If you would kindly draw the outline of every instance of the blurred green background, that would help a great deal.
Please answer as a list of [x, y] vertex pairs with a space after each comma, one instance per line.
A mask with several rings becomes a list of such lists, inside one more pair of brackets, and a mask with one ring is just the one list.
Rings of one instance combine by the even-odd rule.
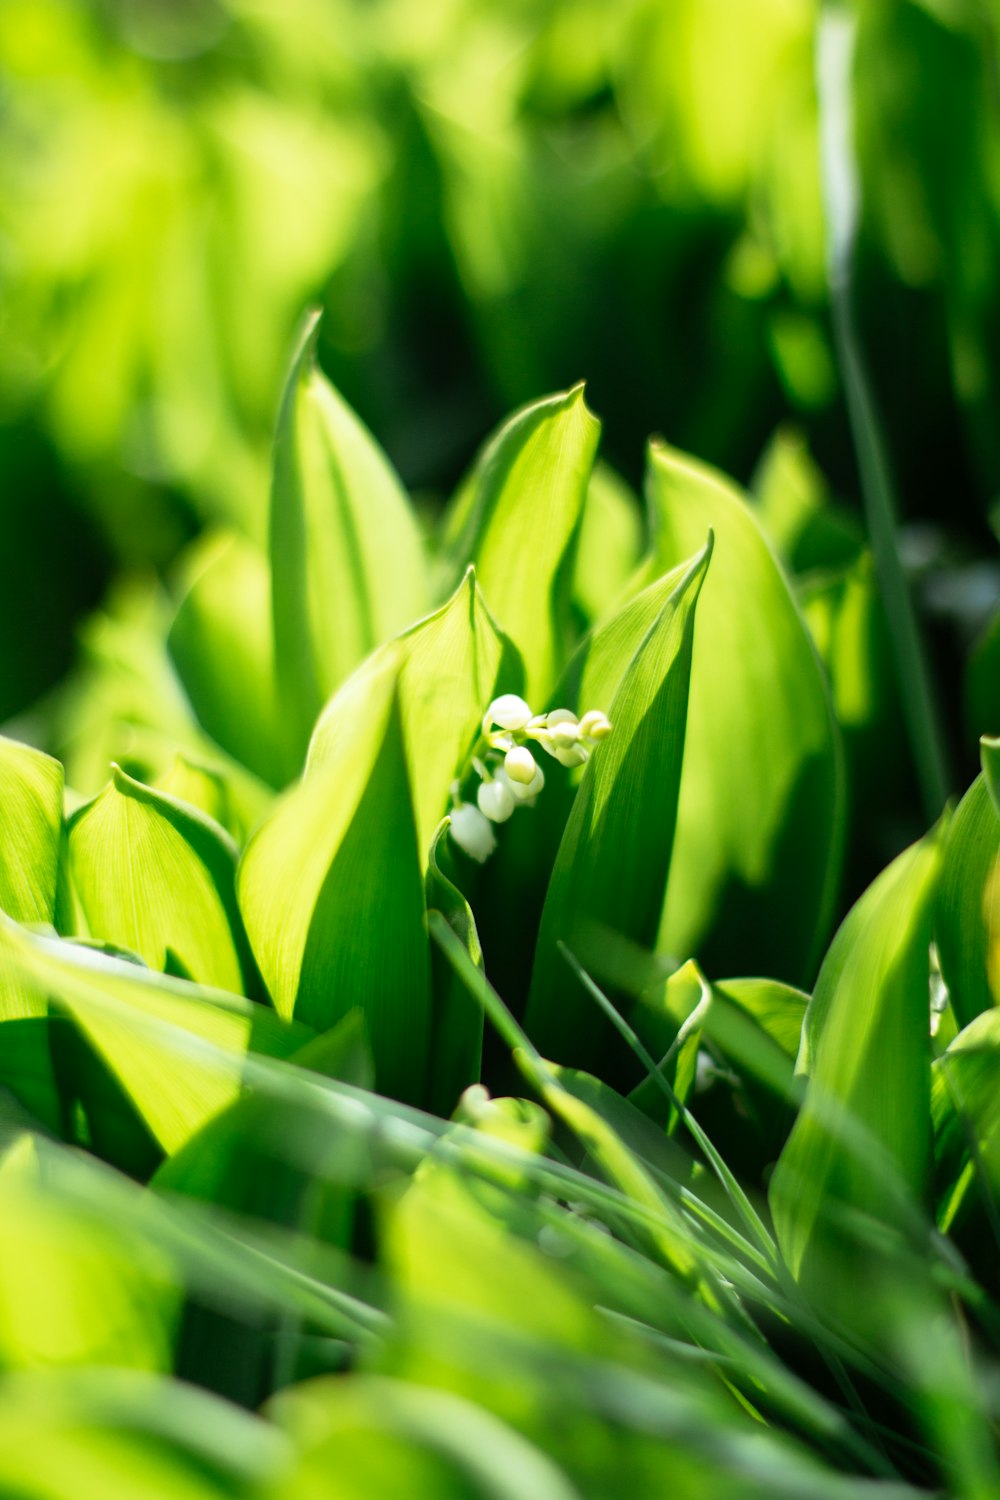
[[[445, 497], [487, 431], [517, 403], [585, 378], [589, 403], [604, 421], [603, 457], [637, 485], [647, 436], [655, 431], [749, 483], [777, 428], [791, 423], [835, 496], [857, 512], [858, 479], [833, 344], [825, 267], [814, 57], [819, 4], [800, 0], [262, 0], [3, 0], [0, 20], [0, 722], [25, 713], [73, 664], [78, 623], [117, 580], [162, 573], [199, 529], [220, 521], [264, 538], [271, 434], [295, 326], [308, 302], [322, 304], [321, 362], [419, 496]], [[854, 85], [863, 206], [856, 270], [857, 315], [903, 510], [905, 559], [920, 583], [957, 788], [971, 775], [977, 733], [1000, 729], [994, 652], [982, 646], [1000, 594], [994, 531], [1000, 483], [1000, 140], [997, 0], [883, 0], [862, 7]], [[806, 541], [789, 564], [805, 576], [816, 561]]]

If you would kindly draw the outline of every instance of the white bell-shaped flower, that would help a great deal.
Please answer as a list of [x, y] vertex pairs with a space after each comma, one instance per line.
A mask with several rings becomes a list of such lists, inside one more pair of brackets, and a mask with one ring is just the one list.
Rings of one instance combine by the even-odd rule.
[[503, 768], [499, 768], [495, 774], [496, 779], [507, 784], [517, 806], [534, 806], [537, 797], [544, 787], [545, 779], [541, 767], [536, 765], [535, 775], [530, 783], [524, 784], [509, 780]]
[[496, 849], [496, 838], [491, 823], [478, 808], [468, 803], [461, 803], [450, 812], [450, 833], [455, 842], [472, 858], [482, 864]]
[[504, 767], [507, 776], [511, 782], [527, 786], [533, 782], [538, 768], [533, 756], [525, 746], [515, 746], [508, 751], [505, 758]]
[[481, 783], [477, 792], [477, 801], [479, 809], [487, 819], [496, 823], [505, 822], [513, 813], [515, 806], [515, 800], [508, 781], [495, 778]]

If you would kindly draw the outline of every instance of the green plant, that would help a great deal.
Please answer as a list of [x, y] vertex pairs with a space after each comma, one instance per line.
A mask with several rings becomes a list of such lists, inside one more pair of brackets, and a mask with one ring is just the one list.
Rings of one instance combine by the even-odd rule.
[[[89, 629], [87, 663], [54, 710], [63, 762], [12, 740], [0, 740], [0, 1360], [5, 1370], [0, 1477], [18, 1495], [131, 1491], [173, 1497], [765, 1495], [989, 1496], [1000, 1482], [994, 1431], [1000, 1324], [996, 1273], [1000, 745], [984, 737], [981, 774], [960, 805], [861, 892], [844, 844], [884, 765], [884, 697], [856, 690], [886, 667], [872, 612], [871, 562], [796, 455], [778, 449], [753, 501], [714, 471], [656, 441], [649, 446], [645, 509], [598, 461], [599, 427], [578, 387], [521, 409], [491, 437], [438, 527], [422, 529], [384, 454], [315, 366], [308, 327], [292, 364], [276, 440], [268, 549], [221, 532], [193, 544], [172, 598], [127, 597]], [[789, 516], [808, 517], [827, 576], [800, 596], [790, 577]]]

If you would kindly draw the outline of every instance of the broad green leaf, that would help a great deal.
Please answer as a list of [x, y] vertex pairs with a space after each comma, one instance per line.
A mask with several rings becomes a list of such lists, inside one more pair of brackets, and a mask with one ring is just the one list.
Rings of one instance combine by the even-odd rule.
[[243, 820], [236, 805], [229, 782], [222, 771], [178, 750], [167, 771], [157, 779], [154, 789], [198, 809], [239, 842], [244, 833]]
[[827, 673], [836, 718], [843, 739], [847, 803], [846, 850], [849, 862], [848, 884], [861, 882], [905, 841], [901, 833], [913, 824], [918, 787], [908, 742], [888, 626], [871, 552], [865, 547], [849, 565], [807, 577], [799, 593], [803, 613]]
[[799, 575], [817, 569], [835, 569], [852, 563], [863, 544], [863, 531], [850, 511], [831, 503], [824, 477], [816, 466], [800, 433], [783, 427], [777, 431], [768, 446], [755, 473], [752, 486], [757, 502], [757, 516], [769, 541], [792, 572]]
[[[483, 1044], [483, 1016], [439, 949], [432, 948], [432, 997], [433, 1027], [431, 1049], [431, 1072], [428, 1094], [429, 1107], [445, 1117], [451, 1113], [462, 1090], [479, 1079]], [[476, 967], [483, 968], [482, 954], [473, 910], [455, 883], [445, 820], [432, 843], [426, 876], [426, 904], [428, 911], [438, 910], [458, 936]]]
[[690, 554], [711, 527], [716, 537], [714, 561], [699, 606], [677, 827], [658, 947], [679, 957], [697, 956], [709, 972], [762, 972], [797, 984], [810, 977], [832, 913], [841, 862], [843, 800], [840, 744], [820, 663], [784, 577], [742, 495], [719, 474], [664, 445], [650, 447], [647, 489], [657, 524], [652, 566], [661, 572]]
[[340, 754], [369, 713], [376, 714], [387, 677], [395, 675], [421, 859], [426, 862], [431, 840], [449, 804], [450, 787], [471, 752], [486, 708], [499, 691], [517, 691], [521, 686], [521, 670], [515, 649], [498, 629], [486, 605], [471, 567], [448, 603], [373, 654], [329, 701], [318, 722], [310, 746], [307, 770], [309, 776]]
[[636, 648], [609, 707], [613, 733], [594, 750], [580, 783], [553, 869], [541, 921], [525, 1024], [539, 1050], [559, 1061], [597, 1071], [608, 1039], [606, 1022], [582, 994], [557, 945], [564, 942], [586, 966], [605, 928], [648, 947], [654, 938], [669, 870], [683, 754], [695, 612], [711, 554], [711, 540], [693, 560], [649, 591], [660, 607]]
[[245, 539], [233, 533], [216, 533], [198, 541], [185, 557], [182, 586], [184, 591], [168, 636], [169, 651], [187, 695], [203, 729], [225, 751], [272, 786], [280, 786], [284, 779], [284, 751], [275, 687], [271, 616], [271, 582], [267, 558]]
[[285, 390], [275, 444], [270, 533], [275, 657], [279, 699], [286, 726], [290, 769], [299, 765], [317, 716], [334, 689], [372, 649], [423, 614], [428, 601], [422, 545], [413, 512], [392, 468], [368, 431], [320, 372], [315, 362], [318, 314], [307, 320]]
[[112, 780], [98, 798], [75, 814], [69, 826], [68, 857], [74, 890], [90, 935], [136, 952], [151, 968], [171, 971], [208, 985], [242, 994], [247, 970], [241, 959], [241, 924], [235, 900], [236, 847], [224, 830], [195, 808], [138, 783], [115, 766]]
[[991, 797], [985, 775], [978, 776], [960, 803], [949, 826], [935, 912], [935, 933], [941, 969], [959, 1027], [965, 1027], [975, 1016], [1000, 1002], [1000, 817]]
[[113, 1364], [134, 1369], [168, 1370], [180, 1299], [169, 1259], [119, 1224], [103, 1221], [98, 1214], [63, 1202], [46, 1192], [33, 1138], [24, 1134], [0, 1161], [0, 1358], [5, 1368]]
[[[943, 1232], [951, 1230], [974, 1182], [990, 1207], [1000, 1192], [1000, 1009], [990, 1007], [964, 1027], [932, 1066], [932, 1100], [935, 1151], [939, 1172], [947, 1172], [938, 1213], [938, 1223]], [[974, 1146], [974, 1155], [970, 1156], [970, 1145]]]
[[398, 663], [394, 653], [383, 657], [378, 672], [367, 674], [359, 700], [365, 712], [349, 713], [325, 760], [280, 801], [246, 847], [238, 872], [239, 900], [254, 953], [278, 1012], [325, 1031], [354, 1008], [363, 1013], [374, 1055], [378, 1090], [411, 1100], [420, 1099], [426, 1086], [431, 1026], [429, 953], [425, 928], [422, 865], [410, 795], [397, 681]]
[[536, 710], [541, 711], [563, 664], [568, 641], [571, 568], [601, 426], [585, 405], [582, 385], [527, 406], [509, 418], [487, 444], [456, 499], [445, 539], [446, 550], [458, 565], [474, 563], [481, 584], [498, 621], [520, 649], [526, 665], [526, 693]]
[[920, 1204], [926, 1187], [929, 1143], [930, 1069], [929, 1018], [929, 950], [933, 902], [941, 868], [943, 836], [940, 827], [898, 857], [865, 892], [843, 922], [826, 957], [806, 1014], [800, 1065], [809, 1078], [805, 1101], [771, 1180], [770, 1201], [781, 1248], [794, 1276], [832, 1298], [843, 1299], [853, 1241], [841, 1238], [846, 1220], [859, 1213], [905, 1229], [906, 1203]]
[[61, 1134], [63, 1123], [63, 1105], [57, 1085], [50, 1042], [50, 1028], [54, 1023], [48, 1016], [32, 1016], [19, 1019], [5, 1020], [0, 1037], [0, 1091], [7, 1091], [33, 1118], [55, 1136]]
[[645, 537], [644, 517], [638, 500], [627, 484], [607, 465], [599, 461], [594, 468], [588, 485], [576, 553], [572, 599], [588, 623], [603, 618], [619, 601], [641, 559]]
[[169, 1153], [177, 1149], [214, 1114], [231, 1103], [239, 1091], [247, 1052], [286, 1056], [304, 1041], [301, 1030], [282, 1023], [269, 1009], [227, 993], [200, 987], [72, 942], [33, 934], [0, 916], [0, 975], [50, 996], [53, 1004], [73, 1018], [107, 1065], [162, 1148]]
[[[0, 736], [0, 909], [16, 920], [31, 923], [52, 923], [55, 917], [63, 818], [63, 769], [59, 762], [33, 748]], [[44, 995], [0, 973], [0, 1021], [44, 1016], [46, 1008]]]
[[[136, 1369], [100, 1368], [96, 1365], [80, 1369], [22, 1371], [4, 1378], [0, 1436], [0, 1487], [21, 1500], [49, 1500], [65, 1494], [88, 1500], [101, 1496], [141, 1496], [143, 1500], [236, 1500], [258, 1494], [287, 1468], [291, 1455], [273, 1426], [194, 1386]], [[104, 1365], [121, 1364], [112, 1350]]]
[[538, 1500], [580, 1500], [579, 1492], [548, 1457], [482, 1406], [453, 1393], [405, 1381], [358, 1374], [350, 1379], [318, 1379], [281, 1394], [268, 1405], [268, 1416], [293, 1438], [298, 1458], [286, 1481], [271, 1492], [276, 1500], [295, 1500], [305, 1494], [320, 1500], [368, 1500], [377, 1495], [405, 1494], [408, 1500]]
[[31, 747], [0, 736], [0, 909], [17, 921], [51, 923], [54, 915], [62, 820], [63, 770], [59, 762]]

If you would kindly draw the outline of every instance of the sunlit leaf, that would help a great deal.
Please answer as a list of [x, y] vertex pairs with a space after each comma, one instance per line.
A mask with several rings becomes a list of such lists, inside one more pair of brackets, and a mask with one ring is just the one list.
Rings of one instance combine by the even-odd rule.
[[275, 1500], [290, 1500], [305, 1493], [319, 1500], [366, 1500], [404, 1485], [408, 1500], [519, 1500], [579, 1500], [579, 1491], [541, 1451], [481, 1406], [449, 1392], [375, 1376], [357, 1376], [350, 1380], [312, 1381], [278, 1397], [269, 1405], [268, 1414], [294, 1439], [299, 1458], [286, 1483], [274, 1491]]
[[[57, 761], [39, 751], [11, 739], [0, 737], [0, 909], [16, 920], [32, 923], [53, 923], [56, 913], [63, 817], [63, 768]], [[0, 1020], [43, 1016], [46, 1010], [45, 995], [0, 970]]]
[[958, 806], [948, 831], [935, 912], [935, 933], [941, 969], [959, 1027], [967, 1025], [979, 1013], [1000, 1002], [1000, 819], [984, 775], [979, 775]]
[[432, 837], [449, 804], [451, 785], [472, 750], [487, 705], [501, 691], [517, 691], [521, 686], [521, 670], [516, 651], [495, 624], [471, 568], [448, 603], [373, 654], [330, 700], [319, 720], [310, 745], [307, 771], [310, 776], [341, 753], [370, 712], [376, 715], [385, 680], [395, 674], [404, 741], [421, 858], [426, 863]]
[[77, 1022], [165, 1151], [174, 1151], [209, 1118], [232, 1101], [239, 1090], [247, 1051], [286, 1056], [304, 1041], [302, 1031], [282, 1023], [270, 1010], [225, 992], [206, 989], [68, 941], [32, 934], [5, 918], [0, 919], [0, 973], [50, 996], [53, 1003]]
[[228, 753], [271, 785], [282, 785], [285, 756], [277, 704], [272, 643], [270, 570], [265, 556], [244, 539], [233, 533], [217, 533], [198, 543], [186, 556], [182, 597], [168, 635], [169, 652], [202, 728]]
[[601, 426], [585, 405], [582, 385], [569, 391], [531, 404], [512, 416], [489, 441], [456, 499], [446, 535], [447, 552], [460, 566], [472, 561], [494, 615], [521, 651], [526, 665], [528, 698], [539, 711], [561, 668], [568, 644], [571, 565]]
[[[239, 1500], [281, 1472], [288, 1461], [287, 1446], [267, 1423], [205, 1392], [142, 1370], [91, 1367], [83, 1370], [33, 1371], [4, 1376], [0, 1435], [0, 1483], [10, 1494], [38, 1500], [62, 1494], [92, 1496], [130, 1493], [151, 1500]], [[122, 1363], [112, 1356], [107, 1366]]]
[[862, 1213], [905, 1228], [905, 1202], [920, 1203], [926, 1187], [929, 1145], [930, 1069], [929, 1024], [929, 951], [933, 902], [941, 868], [943, 833], [939, 828], [904, 853], [871, 885], [844, 920], [824, 961], [806, 1016], [800, 1064], [810, 1079], [804, 1104], [771, 1181], [770, 1199], [782, 1251], [795, 1276], [842, 1303], [849, 1289], [845, 1277], [852, 1241], [841, 1242], [844, 1212]]
[[241, 960], [241, 928], [234, 889], [237, 849], [227, 834], [197, 809], [133, 780], [116, 767], [106, 790], [74, 816], [69, 826], [68, 853], [74, 889], [90, 935], [138, 953], [151, 968], [176, 972], [206, 984], [242, 994], [247, 970]]
[[829, 922], [839, 878], [843, 812], [839, 740], [820, 663], [788, 586], [743, 497], [717, 473], [667, 447], [654, 444], [649, 454], [648, 491], [658, 528], [654, 543], [655, 568], [674, 566], [700, 544], [709, 527], [716, 533], [715, 557], [699, 607], [676, 835], [660, 938], [660, 948], [679, 957], [697, 955], [709, 972], [762, 972], [797, 984], [809, 978]]
[[6, 1367], [113, 1364], [137, 1369], [168, 1370], [179, 1300], [169, 1259], [117, 1224], [104, 1222], [99, 1215], [65, 1205], [46, 1192], [33, 1138], [24, 1134], [0, 1161], [0, 1357]]
[[421, 1097], [426, 1081], [430, 1035], [430, 962], [425, 928], [422, 866], [410, 794], [397, 680], [398, 662], [392, 654], [382, 659], [379, 672], [368, 675], [358, 702], [364, 705], [330, 747], [327, 759], [282, 799], [248, 844], [237, 873], [240, 905], [258, 964], [279, 1013], [325, 1031], [354, 1008], [363, 1013], [373, 1051], [379, 1090], [412, 1100]]
[[617, 604], [641, 558], [645, 536], [644, 517], [638, 499], [621, 478], [607, 465], [599, 461], [594, 468], [587, 488], [576, 554], [572, 599], [589, 623], [600, 619]]
[[0, 736], [0, 909], [16, 920], [27, 922], [51, 922], [54, 915], [62, 815], [63, 771], [58, 761], [28, 746]]
[[682, 762], [696, 603], [709, 565], [711, 542], [690, 562], [649, 590], [644, 602], [660, 606], [630, 658], [608, 709], [613, 727], [610, 736], [597, 746], [585, 769], [560, 846], [543, 909], [525, 1025], [538, 1049], [557, 1060], [595, 1070], [607, 1043], [607, 1023], [585, 999], [557, 947], [563, 941], [587, 966], [590, 950], [605, 928], [648, 947], [655, 935], [670, 862]]
[[422, 548], [413, 513], [398, 480], [376, 442], [316, 366], [317, 315], [308, 320], [292, 365], [279, 419], [274, 462], [270, 540], [277, 681], [292, 773], [300, 762], [318, 712], [339, 683], [376, 646], [423, 614], [428, 602]]

